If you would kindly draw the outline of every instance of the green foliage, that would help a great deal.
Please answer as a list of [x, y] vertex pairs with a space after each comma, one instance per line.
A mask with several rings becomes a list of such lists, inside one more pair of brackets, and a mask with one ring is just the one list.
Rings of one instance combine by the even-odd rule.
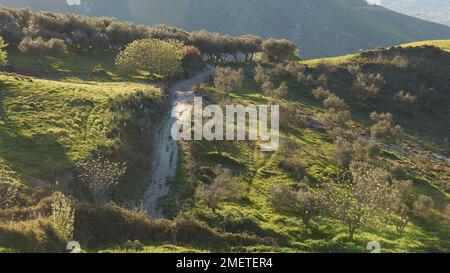
[[6, 65], [7, 63], [7, 54], [5, 50], [5, 49], [7, 45], [5, 42], [5, 41], [0, 35], [0, 66]]
[[168, 78], [176, 75], [181, 72], [181, 63], [183, 56], [183, 47], [180, 42], [172, 41], [164, 41], [153, 39], [144, 39], [142, 40], [138, 40], [130, 44], [122, 51], [118, 55], [116, 59], [116, 65], [122, 69], [143, 70], [155, 75], [159, 75], [165, 78]]
[[224, 68], [220, 67], [215, 69], [214, 83], [215, 87], [223, 91], [227, 94], [240, 88], [245, 78], [244, 74], [242, 69], [236, 70], [231, 69], [233, 68], [228, 67]]
[[268, 201], [276, 208], [295, 214], [300, 216], [304, 225], [308, 226], [311, 219], [319, 215], [323, 212], [324, 208], [324, 204], [320, 196], [314, 192], [309, 190], [301, 189], [296, 192], [291, 190], [282, 184], [279, 184], [274, 187]]
[[220, 202], [227, 198], [232, 196], [233, 193], [232, 188], [232, 176], [230, 170], [224, 168], [220, 167], [215, 168], [214, 173], [215, 176], [212, 182], [208, 185], [201, 187], [198, 193], [198, 197], [207, 207], [211, 209], [214, 214], [217, 214], [217, 210], [219, 207]]
[[334, 182], [339, 186], [327, 185], [325, 192], [325, 201], [329, 211], [332, 215], [341, 221], [347, 226], [348, 230], [349, 239], [353, 240], [355, 231], [379, 220], [383, 220], [388, 219], [389, 215], [396, 209], [393, 206], [393, 190], [389, 185], [388, 181], [389, 175], [384, 170], [362, 163], [356, 163], [351, 166], [352, 179], [342, 178]]
[[75, 213], [69, 201], [62, 193], [57, 192], [55, 195], [55, 200], [53, 204], [52, 202], [51, 208], [51, 212], [50, 219], [52, 223], [56, 229], [67, 242], [72, 240], [73, 236], [75, 219]]
[[290, 60], [294, 60], [299, 58], [299, 51], [298, 46], [294, 43], [284, 39], [278, 40], [274, 39], [270, 39], [263, 42], [261, 48], [262, 46], [263, 57], [266, 61], [271, 62], [281, 62]]
[[48, 55], [60, 56], [65, 54], [67, 52], [67, 48], [64, 40], [60, 39], [53, 38], [47, 41], [40, 37], [35, 39], [30, 37], [25, 37], [22, 41], [18, 46], [18, 49], [23, 53], [31, 54]]
[[373, 112], [371, 115], [371, 119], [376, 123], [371, 126], [371, 133], [372, 137], [385, 140], [391, 143], [396, 143], [400, 141], [402, 137], [403, 133], [403, 129], [397, 124], [394, 128], [392, 124], [393, 122], [393, 115], [390, 113], [379, 113]]

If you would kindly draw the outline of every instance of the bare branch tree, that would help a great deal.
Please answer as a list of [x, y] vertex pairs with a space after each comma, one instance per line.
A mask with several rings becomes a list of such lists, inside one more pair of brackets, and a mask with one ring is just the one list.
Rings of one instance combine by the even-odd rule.
[[4, 208], [13, 203], [17, 195], [18, 189], [13, 185], [8, 183], [0, 182], [0, 208]]
[[80, 176], [81, 181], [87, 185], [91, 192], [93, 199], [94, 203], [99, 203], [103, 202], [110, 189], [117, 185], [122, 176], [126, 173], [126, 163], [118, 163], [109, 161], [108, 159], [102, 156], [97, 157], [93, 157], [85, 161], [81, 165], [83, 172]]

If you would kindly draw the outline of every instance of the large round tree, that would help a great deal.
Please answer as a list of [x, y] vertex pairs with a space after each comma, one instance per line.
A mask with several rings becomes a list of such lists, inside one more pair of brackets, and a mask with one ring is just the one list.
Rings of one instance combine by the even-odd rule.
[[143, 39], [141, 40], [137, 40], [127, 45], [125, 49], [119, 53], [116, 59], [116, 65], [122, 69], [139, 70], [146, 71], [154, 75], [158, 75], [165, 78], [173, 76], [181, 72], [182, 68], [183, 50], [183, 43], [176, 41], [165, 41], [154, 39]]

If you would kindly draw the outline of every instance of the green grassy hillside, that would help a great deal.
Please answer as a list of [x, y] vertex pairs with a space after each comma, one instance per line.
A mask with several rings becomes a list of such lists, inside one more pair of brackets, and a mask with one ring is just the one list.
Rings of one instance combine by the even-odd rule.
[[[319, 63], [325, 62], [328, 63], [335, 65], [341, 64], [349, 61], [359, 56], [361, 54], [354, 53], [356, 54], [350, 54], [342, 56], [326, 58], [313, 59], [304, 61], [302, 63], [306, 65], [313, 66]], [[422, 41], [410, 43], [408, 43], [400, 45], [402, 47], [410, 47], [425, 46], [425, 45], [438, 47], [446, 51], [450, 52], [450, 40], [432, 40], [430, 41]]]
[[[272, 251], [343, 252], [352, 251], [365, 252], [367, 241], [379, 241], [384, 252], [409, 252], [448, 251], [450, 247], [448, 222], [441, 218], [450, 199], [449, 185], [450, 164], [434, 160], [424, 167], [417, 162], [414, 155], [386, 147], [382, 148], [378, 155], [377, 164], [388, 166], [400, 166], [404, 171], [399, 180], [412, 180], [414, 195], [424, 194], [433, 198], [434, 202], [433, 212], [438, 221], [414, 219], [403, 234], [396, 234], [394, 225], [387, 223], [371, 226], [358, 233], [354, 241], [347, 241], [345, 227], [333, 218], [323, 216], [315, 218], [309, 229], [305, 229], [299, 216], [274, 209], [268, 201], [274, 186], [280, 183], [294, 189], [302, 188], [319, 189], [342, 170], [336, 162], [334, 152], [336, 148], [329, 134], [323, 130], [306, 126], [292, 130], [288, 138], [296, 144], [288, 152], [262, 153], [257, 142], [198, 142], [184, 145], [185, 157], [177, 180], [171, 183], [171, 194], [160, 204], [174, 217], [179, 210], [184, 217], [198, 219], [220, 229], [230, 232], [247, 232], [276, 240], [276, 247], [256, 246], [232, 248], [233, 251]], [[363, 71], [382, 72], [384, 68], [380, 63], [381, 57], [356, 55], [352, 58], [344, 57], [333, 59], [327, 71], [311, 68], [310, 73], [327, 75], [331, 90], [344, 97], [349, 104], [353, 119], [351, 128], [368, 131], [370, 111], [391, 111], [401, 125], [408, 129], [401, 145], [410, 151], [434, 150], [448, 155], [449, 149], [448, 142], [441, 142], [448, 131], [449, 119], [445, 114], [448, 94], [441, 98], [445, 103], [436, 107], [432, 116], [420, 107], [405, 113], [388, 100], [390, 95], [383, 95], [380, 99], [366, 103], [357, 102], [348, 91], [351, 86], [345, 88], [334, 83], [334, 76], [348, 82], [347, 77], [333, 75], [341, 69], [347, 69], [347, 64], [360, 63]], [[204, 182], [204, 169], [213, 169], [218, 164], [232, 170], [234, 176], [237, 180], [235, 196], [223, 202], [219, 210], [220, 218], [197, 199], [195, 193]], [[228, 96], [221, 91], [205, 84], [202, 98], [209, 103], [220, 103], [225, 100], [240, 104], [266, 104], [270, 101], [262, 93], [261, 87], [253, 81], [253, 66], [238, 66], [245, 70], [246, 80], [242, 88]], [[280, 102], [297, 101], [300, 114], [320, 120], [324, 112], [323, 106], [314, 101], [311, 95], [311, 88], [286, 77], [276, 77], [276, 84], [286, 80], [290, 89], [286, 99]], [[438, 69], [428, 71], [438, 90], [441, 82], [446, 80], [437, 76], [448, 77], [441, 69], [447, 66], [450, 56], [440, 57], [445, 64], [428, 56], [427, 49], [410, 52], [407, 47], [394, 53], [411, 57], [408, 64], [419, 70], [430, 68], [425, 59], [435, 64]], [[413, 80], [404, 82], [402, 77], [415, 73], [402, 67], [396, 79], [390, 78], [384, 73], [388, 86], [399, 84], [414, 84]], [[285, 162], [291, 158], [300, 169], [287, 168]], [[447, 41], [425, 43], [446, 46]], [[196, 167], [195, 177], [191, 178], [193, 163]], [[181, 199], [185, 201], [174, 209], [173, 203], [179, 204]], [[434, 136], [440, 139], [439, 144], [433, 141]], [[379, 54], [388, 58], [388, 52]], [[364, 64], [357, 61], [364, 57]], [[428, 125], [428, 130], [419, 128]], [[282, 143], [288, 141], [282, 136]], [[421, 126], [415, 127], [415, 121]], [[417, 63], [412, 61], [416, 57]]]
[[[0, 210], [0, 252], [60, 252], [65, 250], [65, 243], [56, 232], [48, 217], [50, 206], [56, 197], [51, 193], [71, 183], [72, 179], [64, 179], [66, 173], [71, 174], [78, 163], [93, 152], [105, 152], [116, 161], [126, 161], [131, 170], [113, 194], [114, 204], [95, 206], [82, 199], [75, 202], [75, 223], [74, 238], [80, 241], [87, 252], [365, 252], [368, 241], [380, 241], [383, 252], [448, 252], [450, 248], [448, 221], [445, 210], [450, 201], [449, 182], [450, 167], [448, 163], [428, 158], [419, 160], [414, 156], [419, 152], [449, 154], [448, 140], [443, 139], [449, 129], [447, 87], [449, 54], [438, 49], [418, 46], [412, 48], [404, 47], [362, 53], [351, 57], [342, 57], [328, 61], [309, 62], [304, 73], [315, 79], [324, 74], [327, 79], [322, 85], [346, 100], [352, 114], [349, 129], [369, 134], [370, 111], [388, 111], [394, 112], [395, 120], [406, 130], [400, 146], [381, 146], [372, 164], [397, 168], [396, 179], [412, 181], [411, 196], [427, 195], [434, 201], [428, 219], [413, 217], [403, 234], [398, 234], [392, 222], [377, 222], [356, 232], [354, 240], [349, 240], [346, 226], [327, 213], [313, 218], [307, 228], [299, 215], [274, 208], [268, 200], [276, 184], [283, 184], [294, 190], [307, 189], [318, 192], [335, 178], [346, 174], [335, 158], [336, 146], [330, 133], [322, 128], [308, 125], [297, 126], [281, 137], [282, 149], [274, 153], [262, 153], [258, 142], [213, 142], [201, 141], [181, 143], [182, 156], [176, 178], [170, 181], [170, 194], [159, 201], [169, 219], [152, 221], [137, 205], [133, 210], [123, 209], [143, 191], [143, 179], [148, 172], [147, 160], [151, 152], [149, 137], [165, 99], [162, 91], [139, 73], [127, 74], [116, 70], [112, 64], [114, 53], [106, 51], [74, 51], [61, 58], [29, 56], [10, 50], [8, 72], [0, 72], [0, 178], [6, 182], [23, 184], [24, 195], [19, 206]], [[228, 95], [207, 82], [197, 90], [206, 103], [267, 104], [271, 101], [254, 80], [255, 63], [220, 65], [243, 69], [246, 78], [242, 86]], [[197, 196], [199, 189], [205, 184], [205, 173], [219, 165], [231, 170], [235, 195], [221, 202], [215, 215]], [[286, 97], [278, 101], [282, 106], [295, 101], [300, 114], [317, 121], [322, 120], [326, 109], [311, 95], [312, 85], [281, 74], [273, 77], [274, 85], [286, 82], [289, 89]], [[386, 83], [379, 98], [363, 102], [359, 101], [351, 91], [353, 79], [348, 66], [360, 65], [360, 73], [383, 73]], [[391, 98], [394, 93], [403, 87], [415, 93], [414, 87], [424, 82], [429, 86], [434, 86], [440, 99], [425, 106], [418, 103], [407, 109]], [[33, 188], [41, 180], [48, 181], [48, 189]], [[157, 115], [144, 116], [144, 107]], [[447, 41], [431, 42], [446, 48]], [[272, 64], [262, 64], [268, 69], [277, 68]], [[414, 120], [423, 122], [418, 127]]]
[[[1, 169], [8, 170], [11, 176], [18, 177], [26, 186], [37, 179], [50, 180], [66, 171], [71, 171], [76, 164], [94, 152], [103, 149], [112, 150], [126, 140], [111, 138], [110, 132], [117, 126], [113, 116], [120, 114], [110, 110], [116, 102], [141, 93], [149, 100], [158, 100], [162, 94], [160, 90], [140, 80], [140, 75], [123, 75], [115, 69], [112, 63], [114, 56], [111, 52], [75, 52], [61, 58], [47, 57], [38, 58], [10, 51], [10, 66], [5, 69], [14, 72], [0, 72], [0, 111], [1, 115], [0, 128], [0, 155]], [[95, 71], [94, 66], [101, 67], [100, 73]]]

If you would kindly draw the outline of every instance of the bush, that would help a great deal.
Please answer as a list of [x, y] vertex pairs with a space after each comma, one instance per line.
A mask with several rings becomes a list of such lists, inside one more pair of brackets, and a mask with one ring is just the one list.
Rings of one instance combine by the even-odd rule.
[[394, 116], [390, 113], [383, 113], [379, 114], [374, 111], [371, 115], [371, 119], [376, 123], [371, 126], [371, 133], [372, 137], [385, 140], [391, 143], [396, 143], [400, 141], [403, 134], [403, 129], [397, 124], [394, 128], [392, 122]]
[[263, 59], [269, 62], [281, 62], [289, 60], [293, 60], [298, 58], [299, 51], [298, 46], [294, 43], [290, 41], [284, 39], [278, 40], [272, 38], [263, 42], [262, 45]]
[[51, 221], [55, 228], [59, 233], [61, 237], [68, 241], [72, 240], [73, 236], [75, 216], [74, 215], [74, 210], [73, 210], [69, 200], [61, 193], [57, 192], [55, 195], [56, 200], [51, 206], [52, 212], [50, 216]]
[[254, 71], [255, 77], [254, 75], [254, 80], [258, 83], [262, 84], [266, 82], [270, 82], [271, 80], [271, 76], [267, 70], [265, 69], [260, 65], [259, 65], [255, 67]]
[[434, 204], [434, 202], [432, 198], [428, 196], [424, 195], [419, 195], [416, 201], [414, 202], [413, 209], [415, 216], [425, 221], [428, 221], [433, 220], [433, 211], [432, 211]]
[[347, 141], [342, 139], [338, 139], [335, 143], [335, 150], [334, 154], [336, 162], [343, 168], [348, 169], [352, 161], [353, 157], [353, 145]]
[[336, 127], [340, 127], [344, 128], [347, 126], [347, 122], [350, 120], [351, 116], [350, 112], [348, 110], [340, 111], [337, 110], [333, 108], [329, 108], [323, 115], [322, 114], [321, 121], [324, 125], [326, 127], [330, 129]]
[[332, 92], [323, 88], [324, 87], [319, 87], [312, 90], [312, 95], [318, 100], [323, 101], [328, 98], [328, 97], [332, 95]]
[[231, 69], [233, 68], [228, 67], [226, 68], [216, 68], [215, 72], [214, 83], [214, 84], [216, 88], [221, 90], [228, 94], [228, 93], [232, 91], [237, 90], [241, 87], [245, 78], [244, 74], [242, 69], [236, 70]]
[[349, 107], [348, 106], [344, 101], [344, 100], [340, 98], [333, 94], [332, 94], [328, 96], [323, 102], [324, 107], [328, 108], [332, 108], [338, 110], [348, 110]]
[[293, 174], [296, 179], [300, 179], [304, 177], [307, 166], [306, 166], [301, 162], [300, 158], [296, 156], [291, 155], [286, 158], [282, 160], [279, 162], [279, 166], [286, 171]]
[[335, 159], [338, 164], [343, 168], [347, 169], [352, 162], [366, 162], [370, 160], [375, 158], [379, 151], [379, 148], [376, 142], [372, 140], [368, 141], [360, 137], [353, 141], [341, 138], [337, 138], [335, 142]]
[[104, 77], [108, 76], [108, 74], [106, 70], [105, 70], [101, 64], [95, 64], [92, 68], [92, 74], [98, 76]]
[[137, 251], [141, 251], [144, 250], [144, 246], [139, 240], [135, 240], [133, 241], [129, 240], [123, 244], [123, 248], [127, 250]]
[[394, 99], [400, 102], [410, 104], [415, 103], [417, 100], [417, 96], [415, 96], [410, 93], [403, 90], [401, 90], [394, 95]]
[[268, 202], [274, 207], [279, 210], [294, 214], [300, 216], [304, 225], [307, 227], [311, 219], [321, 214], [323, 210], [323, 204], [322, 200], [319, 195], [312, 191], [300, 189], [297, 193], [282, 184], [277, 184], [272, 190], [271, 194], [268, 198]]
[[381, 74], [372, 74], [356, 73], [356, 80], [354, 84], [354, 88], [356, 91], [359, 98], [364, 101], [369, 100], [367, 99], [377, 98], [379, 93], [384, 85], [385, 83], [384, 79]]
[[25, 37], [19, 45], [18, 48], [22, 53], [47, 55], [60, 56], [66, 54], [67, 48], [64, 41], [60, 39], [53, 38], [47, 41], [40, 37], [37, 38]]
[[7, 54], [5, 50], [3, 49], [5, 49], [7, 45], [2, 37], [0, 37], [0, 66], [6, 65], [7, 63]]

